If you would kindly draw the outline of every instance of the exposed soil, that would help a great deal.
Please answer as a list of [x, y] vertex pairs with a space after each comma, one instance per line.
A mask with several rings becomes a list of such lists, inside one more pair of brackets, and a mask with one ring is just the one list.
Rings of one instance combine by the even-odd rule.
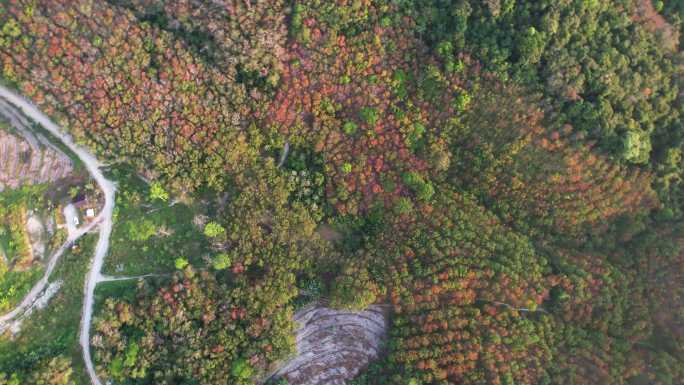
[[15, 189], [24, 184], [44, 183], [57, 181], [67, 176], [72, 172], [73, 166], [69, 157], [48, 143], [43, 137], [35, 136], [29, 132], [29, 125], [27, 121], [7, 104], [3, 102], [0, 106], [0, 113], [4, 119], [10, 123], [22, 136], [15, 135], [0, 128], [0, 192], [6, 188]]

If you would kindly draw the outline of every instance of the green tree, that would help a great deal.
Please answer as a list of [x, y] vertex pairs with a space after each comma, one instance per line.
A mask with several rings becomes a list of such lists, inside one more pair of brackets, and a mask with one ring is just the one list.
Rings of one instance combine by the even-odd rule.
[[234, 361], [231, 367], [231, 374], [235, 377], [242, 380], [247, 380], [251, 378], [254, 372], [253, 368], [248, 364], [247, 360], [243, 359], [239, 359]]
[[157, 199], [165, 202], [169, 200], [169, 196], [168, 192], [164, 189], [161, 183], [157, 181], [153, 181], [150, 187], [150, 198], [153, 200], [157, 200]]
[[520, 34], [520, 41], [518, 45], [518, 52], [521, 62], [527, 65], [534, 64], [539, 62], [544, 52], [545, 40], [543, 33], [540, 33], [535, 27], [529, 27], [524, 34]]
[[405, 215], [410, 214], [412, 213], [414, 208], [413, 204], [409, 198], [405, 197], [401, 197], [397, 202], [394, 207], [394, 212], [399, 215]]
[[349, 265], [344, 270], [342, 274], [336, 278], [332, 286], [330, 297], [330, 306], [335, 308], [359, 311], [367, 308], [372, 304], [376, 302], [377, 297], [381, 292], [380, 288], [370, 277], [367, 269], [356, 265]]
[[176, 269], [181, 270], [185, 269], [189, 264], [188, 260], [186, 258], [180, 257], [175, 259], [175, 265]]
[[348, 135], [353, 135], [357, 130], [357, 125], [353, 122], [349, 121], [343, 124], [343, 131]]
[[146, 241], [151, 237], [156, 234], [157, 229], [155, 224], [152, 220], [146, 219], [139, 219], [128, 222], [128, 234], [130, 239], [134, 241]]
[[213, 257], [212, 261], [212, 265], [214, 269], [219, 270], [224, 270], [231, 266], [232, 261], [229, 255], [225, 253], [221, 253]]
[[624, 140], [624, 152], [623, 157], [627, 160], [633, 163], [640, 164], [647, 163], [649, 159], [651, 150], [651, 144], [649, 135], [647, 133], [639, 131], [628, 131]]
[[379, 116], [378, 111], [376, 108], [372, 107], [363, 107], [360, 111], [360, 118], [370, 126], [374, 126], [377, 122], [379, 120]]
[[11, 18], [9, 18], [4, 24], [1, 31], [3, 36], [7, 36], [11, 38], [16, 38], [20, 36], [21, 34], [21, 29], [19, 25], [15, 19]]
[[205, 236], [209, 237], [210, 238], [216, 238], [220, 236], [225, 234], [225, 228], [216, 222], [212, 221], [205, 225], [204, 232]]
[[458, 111], [464, 111], [467, 109], [471, 102], [471, 95], [466, 92], [461, 92], [456, 98], [454, 102], [454, 108]]
[[423, 177], [419, 174], [415, 172], [409, 172], [404, 174], [403, 179], [407, 186], [415, 193], [417, 198], [422, 201], [429, 201], [434, 194], [434, 186], [429, 182], [425, 181]]

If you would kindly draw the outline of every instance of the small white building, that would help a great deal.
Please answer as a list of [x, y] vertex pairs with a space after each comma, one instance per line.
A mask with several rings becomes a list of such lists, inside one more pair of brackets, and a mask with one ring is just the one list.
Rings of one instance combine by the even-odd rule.
[[95, 210], [92, 208], [88, 208], [86, 211], [86, 217], [89, 218], [94, 218], [95, 216]]

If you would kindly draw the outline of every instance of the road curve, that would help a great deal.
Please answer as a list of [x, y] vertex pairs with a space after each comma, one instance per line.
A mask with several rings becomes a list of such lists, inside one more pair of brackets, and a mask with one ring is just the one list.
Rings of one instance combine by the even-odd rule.
[[[50, 277], [61, 257], [66, 250], [77, 240], [82, 236], [93, 229], [100, 221], [102, 217], [98, 217], [86, 225], [80, 228], [71, 226], [68, 236], [64, 243], [56, 250], [51, 254], [47, 260], [46, 268], [44, 273], [40, 280], [36, 282], [32, 288], [15, 308], [4, 314], [0, 315], [0, 333], [6, 330], [8, 322], [17, 318], [23, 314], [32, 307], [39, 296], [46, 288]], [[11, 104], [7, 103], [4, 98], [0, 97], [0, 115], [9, 116], [14, 124], [20, 119], [25, 127], [27, 124]], [[32, 135], [23, 127], [15, 127], [21, 131], [21, 135]], [[32, 140], [37, 143], [35, 136]]]
[[102, 191], [105, 199], [104, 206], [97, 218], [100, 229], [99, 236], [91, 266], [86, 279], [79, 340], [82, 347], [83, 357], [92, 385], [102, 385], [95, 371], [90, 351], [90, 329], [94, 299], [94, 292], [97, 285], [102, 279], [101, 272], [104, 260], [108, 250], [110, 237], [113, 223], [112, 216], [115, 203], [115, 184], [104, 176], [100, 169], [101, 164], [88, 150], [74, 143], [71, 137], [62, 130], [29, 101], [4, 86], [0, 85], [0, 97], [8, 101], [30, 118], [41, 125], [56, 137], [60, 139], [72, 152], [78, 156], [97, 183]]
[[20, 304], [16, 306], [13, 310], [0, 316], [0, 333], [6, 329], [4, 327], [7, 322], [16, 318], [22, 314], [32, 306], [38, 297], [44, 290], [47, 286], [49, 278], [56, 266], [63, 253], [78, 239], [97, 225], [99, 220], [97, 217], [93, 222], [80, 229], [67, 239], [60, 248], [55, 251], [50, 257], [44, 273], [40, 280], [36, 283], [28, 294], [24, 298]]

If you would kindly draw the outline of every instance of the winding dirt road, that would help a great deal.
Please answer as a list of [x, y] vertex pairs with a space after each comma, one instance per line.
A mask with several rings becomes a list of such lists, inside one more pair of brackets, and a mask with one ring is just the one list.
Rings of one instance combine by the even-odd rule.
[[102, 385], [95, 371], [90, 351], [90, 330], [94, 300], [94, 292], [97, 284], [104, 280], [101, 271], [109, 246], [109, 240], [113, 226], [112, 217], [115, 201], [115, 184], [104, 176], [100, 169], [101, 165], [95, 157], [89, 151], [74, 143], [71, 137], [65, 133], [54, 123], [31, 103], [19, 95], [0, 84], [0, 97], [20, 110], [27, 116], [41, 125], [56, 137], [60, 139], [72, 152], [78, 156], [97, 183], [102, 191], [105, 199], [105, 203], [102, 210], [93, 222], [78, 232], [71, 241], [68, 241], [51, 257], [43, 277], [16, 309], [0, 318], [0, 324], [4, 318], [11, 319], [20, 314], [35, 301], [38, 294], [44, 290], [49, 278], [61, 255], [75, 240], [97, 225], [99, 225], [99, 236], [91, 266], [86, 279], [79, 340], [82, 347], [83, 357], [92, 385]]
[[[298, 313], [295, 318], [302, 326], [297, 333], [297, 356], [276, 371], [275, 376], [287, 378], [292, 384], [305, 385], [342, 385], [355, 376], [361, 368], [377, 355], [387, 327], [385, 318], [381, 309], [373, 307], [363, 312], [352, 313], [323, 308], [311, 307]], [[100, 169], [101, 165], [89, 151], [78, 145], [54, 123], [31, 103], [16, 93], [0, 85], [0, 98], [11, 104], [32, 120], [38, 123], [63, 142], [84, 164], [103, 192], [105, 199], [104, 207], [94, 221], [72, 233], [65, 244], [51, 256], [44, 275], [18, 307], [11, 312], [0, 317], [0, 327], [30, 311], [48, 286], [48, 280], [60, 257], [76, 240], [95, 227], [99, 225], [99, 237], [90, 269], [86, 278], [79, 339], [86, 369], [92, 385], [102, 385], [95, 370], [90, 351], [90, 333], [96, 285], [103, 282], [143, 278], [151, 275], [128, 277], [117, 277], [103, 276], [101, 271], [108, 248], [113, 223], [112, 216], [115, 203], [116, 185], [104, 176]], [[287, 145], [281, 163], [287, 154]]]
[[97, 220], [91, 223], [87, 226], [82, 228], [68, 238], [66, 242], [50, 256], [45, 272], [41, 278], [24, 298], [20, 304], [16, 306], [13, 310], [0, 316], [0, 332], [4, 331], [9, 321], [16, 319], [32, 307], [38, 297], [47, 287], [49, 278], [62, 255], [75, 241], [88, 232], [98, 224]]

